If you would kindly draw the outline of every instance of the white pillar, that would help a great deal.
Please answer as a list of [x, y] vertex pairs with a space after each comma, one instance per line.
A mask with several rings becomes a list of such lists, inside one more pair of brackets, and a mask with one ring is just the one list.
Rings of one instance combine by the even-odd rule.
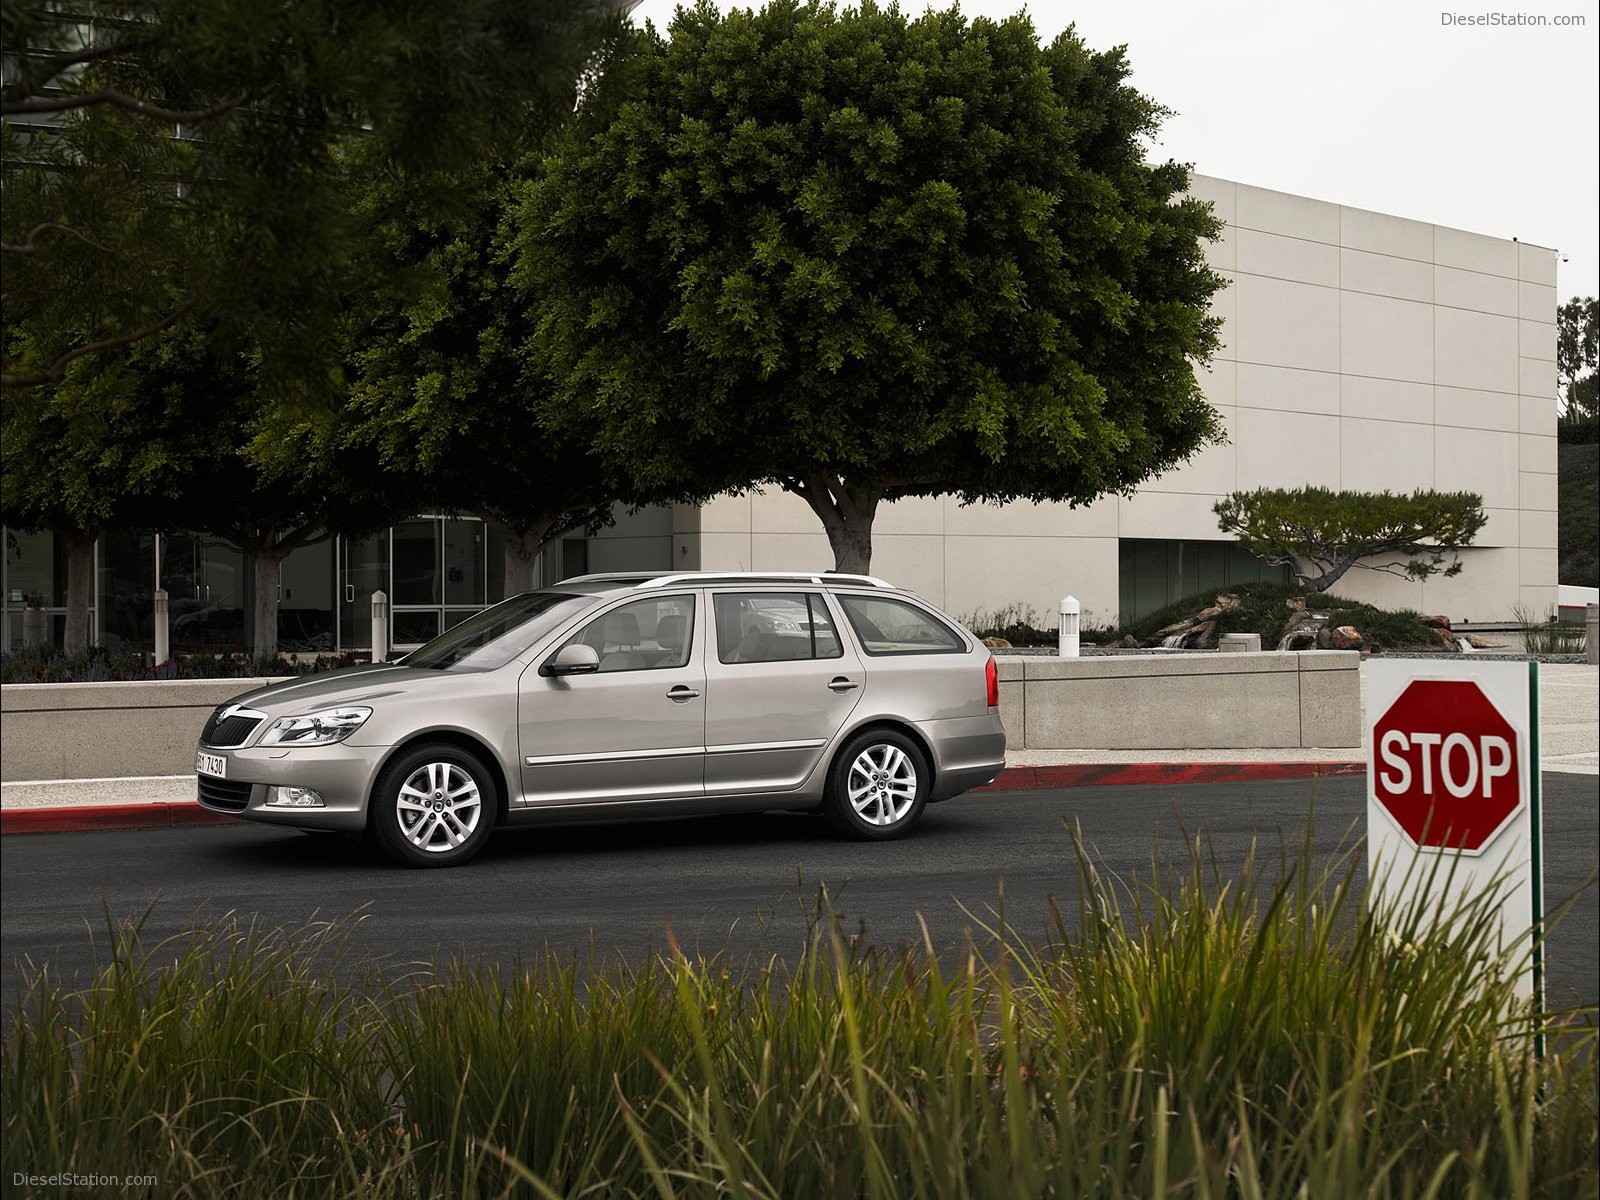
[[35, 649], [43, 646], [46, 641], [47, 616], [44, 609], [30, 605], [23, 609], [22, 618], [22, 644], [25, 649]]
[[389, 637], [389, 619], [388, 598], [385, 592], [380, 590], [373, 593], [371, 599], [371, 622], [372, 661], [375, 663], [387, 661], [390, 646]]
[[156, 665], [166, 662], [171, 658], [169, 636], [169, 597], [166, 590], [158, 587], [153, 594], [153, 614], [154, 654]]
[[1059, 657], [1078, 657], [1080, 653], [1080, 627], [1081, 605], [1075, 597], [1068, 595], [1061, 600], [1059, 610], [1060, 623], [1059, 628]]

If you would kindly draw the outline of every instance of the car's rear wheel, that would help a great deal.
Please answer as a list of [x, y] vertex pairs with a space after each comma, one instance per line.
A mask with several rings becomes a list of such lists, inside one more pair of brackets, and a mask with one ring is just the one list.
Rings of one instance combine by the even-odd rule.
[[824, 806], [828, 819], [837, 832], [858, 840], [888, 840], [905, 834], [923, 814], [932, 774], [921, 749], [908, 736], [892, 730], [867, 730], [848, 741], [832, 763]]
[[492, 831], [498, 800], [493, 776], [476, 755], [453, 745], [422, 745], [401, 755], [386, 767], [376, 785], [369, 809], [369, 831], [380, 849], [395, 862], [414, 867], [443, 867], [464, 864], [482, 849]]

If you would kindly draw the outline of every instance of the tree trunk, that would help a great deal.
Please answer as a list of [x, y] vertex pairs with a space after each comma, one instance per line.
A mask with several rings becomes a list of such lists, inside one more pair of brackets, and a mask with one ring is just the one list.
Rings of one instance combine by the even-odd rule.
[[865, 574], [870, 572], [872, 549], [872, 528], [877, 508], [882, 499], [882, 489], [869, 487], [851, 487], [828, 475], [819, 473], [801, 479], [783, 480], [781, 486], [805, 500], [822, 522], [834, 555], [834, 571]]
[[66, 611], [63, 650], [69, 654], [84, 654], [93, 641], [89, 627], [89, 612], [95, 592], [94, 565], [94, 548], [98, 533], [91, 531], [75, 531], [61, 534], [66, 549], [67, 565]]
[[504, 579], [505, 599], [537, 588], [542, 584], [539, 576], [540, 556], [549, 539], [550, 530], [555, 526], [556, 517], [537, 519], [528, 525], [515, 529], [502, 524], [504, 552]]
[[269, 532], [253, 543], [250, 549], [254, 580], [252, 611], [251, 655], [253, 660], [271, 659], [278, 654], [281, 565], [288, 552], [276, 538], [275, 533]]

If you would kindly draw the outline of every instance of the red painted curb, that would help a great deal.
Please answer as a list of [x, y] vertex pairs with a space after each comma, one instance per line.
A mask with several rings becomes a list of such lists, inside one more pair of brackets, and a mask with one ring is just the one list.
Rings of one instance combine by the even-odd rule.
[[234, 818], [204, 809], [193, 803], [160, 802], [141, 804], [45, 807], [26, 809], [0, 810], [0, 835], [101, 830], [126, 830], [234, 823]]
[[[1122, 785], [1178, 785], [1357, 775], [1366, 773], [1365, 761], [1324, 762], [1157, 763], [1083, 764], [1006, 768], [989, 784], [974, 790], [978, 792]], [[190, 801], [140, 804], [69, 806], [0, 810], [0, 835], [102, 830], [122, 830], [234, 824], [237, 818], [209, 811]]]
[[989, 784], [976, 791], [993, 791], [1123, 785], [1178, 785], [1253, 781], [1365, 774], [1365, 761], [1329, 761], [1322, 762], [1156, 763], [1084, 764], [1009, 768], [1004, 770]]

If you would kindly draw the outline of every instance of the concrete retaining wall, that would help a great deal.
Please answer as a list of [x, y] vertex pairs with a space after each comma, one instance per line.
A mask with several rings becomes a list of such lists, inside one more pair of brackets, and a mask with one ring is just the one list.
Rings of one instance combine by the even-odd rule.
[[195, 742], [210, 712], [218, 705], [277, 680], [254, 678], [110, 683], [22, 684], [0, 686], [0, 781], [99, 778], [183, 774], [193, 772]]
[[1353, 651], [1210, 653], [1110, 656], [1070, 659], [1024, 656], [998, 657], [1002, 711], [1011, 750], [1255, 749], [1360, 747], [1361, 741], [1360, 655]]
[[[1206, 653], [1081, 658], [999, 657], [1002, 716], [1011, 749], [1262, 749], [1360, 746], [1360, 656], [1354, 652]], [[213, 707], [274, 680], [235, 679], [125, 683], [34, 684], [0, 686], [0, 781], [178, 775], [192, 772], [195, 739]]]

